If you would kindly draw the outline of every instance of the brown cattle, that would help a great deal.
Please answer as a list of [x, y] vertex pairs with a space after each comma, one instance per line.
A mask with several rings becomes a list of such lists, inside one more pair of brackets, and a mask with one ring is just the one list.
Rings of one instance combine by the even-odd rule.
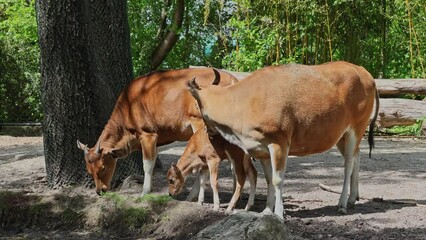
[[[359, 145], [368, 124], [375, 102], [376, 104], [375, 114], [371, 123], [369, 135], [370, 153], [374, 143], [373, 134], [374, 123], [377, 117], [379, 101], [375, 83], [370, 73], [363, 68], [346, 62], [333, 62], [316, 66], [293, 65], [266, 67], [255, 72], [242, 81], [230, 86], [224, 87], [215, 86], [201, 87], [193, 80], [188, 83], [191, 92], [197, 101], [206, 124], [211, 132], [220, 134], [228, 141], [241, 147], [254, 158], [270, 158], [270, 161], [265, 161], [264, 169], [266, 178], [272, 181], [273, 188], [269, 183], [266, 212], [271, 212], [275, 204], [275, 214], [282, 218], [283, 214], [282, 190], [284, 174], [288, 155], [302, 156], [326, 151], [336, 144], [345, 159], [343, 190], [339, 199], [338, 208], [339, 212], [346, 213], [348, 202], [352, 207], [359, 197], [358, 183], [359, 169]], [[347, 196], [350, 183], [350, 197]]]
[[227, 159], [232, 163], [236, 182], [236, 187], [232, 198], [228, 206], [227, 211], [231, 211], [235, 207], [236, 203], [239, 198], [247, 176], [249, 177], [250, 185], [250, 193], [247, 205], [245, 209], [249, 210], [254, 203], [254, 197], [256, 188], [257, 174], [256, 170], [253, 165], [250, 158], [243, 150], [236, 146], [229, 143], [219, 135], [210, 137], [203, 129], [199, 129], [190, 139], [184, 152], [176, 165], [172, 164], [167, 174], [167, 178], [169, 185], [169, 191], [170, 195], [176, 195], [180, 193], [184, 185], [186, 177], [191, 173], [200, 173], [199, 183], [201, 188], [198, 197], [198, 203], [202, 204], [204, 201], [204, 190], [207, 177], [210, 172], [210, 181], [213, 192], [214, 204], [214, 209], [219, 210], [218, 180], [219, 164], [222, 160]]
[[84, 151], [87, 171], [94, 179], [96, 186], [96, 190], [98, 194], [109, 189], [111, 180], [115, 171], [117, 159], [126, 157], [133, 151], [142, 150], [144, 174], [144, 183], [142, 195], [151, 192], [153, 170], [157, 154], [157, 146], [164, 145], [176, 141], [187, 141], [197, 129], [204, 126], [195, 101], [187, 90], [186, 80], [196, 76], [202, 85], [206, 86], [214, 82], [224, 86], [234, 84], [237, 80], [230, 74], [210, 68], [200, 68], [198, 69], [185, 69], [165, 71], [157, 71], [134, 79], [121, 93], [117, 101], [110, 118], [104, 128], [95, 146], [90, 149], [85, 145], [77, 141], [78, 147]]

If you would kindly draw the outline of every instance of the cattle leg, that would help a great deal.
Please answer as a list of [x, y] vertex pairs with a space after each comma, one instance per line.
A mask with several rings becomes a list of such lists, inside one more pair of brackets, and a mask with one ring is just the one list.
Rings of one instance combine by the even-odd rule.
[[[200, 192], [200, 179], [199, 181], [200, 176], [198, 176], [197, 180], [195, 181], [194, 182], [194, 183], [188, 196], [186, 200], [192, 202], [196, 200], [197, 199]], [[197, 174], [199, 175], [201, 174]]]
[[273, 210], [275, 202], [274, 193], [274, 189], [272, 185], [272, 170], [271, 161], [269, 160], [262, 160], [261, 162], [260, 160], [263, 169], [264, 171], [265, 177], [267, 184], [267, 196], [266, 207], [262, 213], [266, 214], [274, 212], [273, 211]]
[[198, 202], [201, 206], [204, 201], [204, 196], [206, 185], [207, 178], [209, 173], [208, 169], [204, 168], [203, 168], [200, 173], [199, 180], [200, 189], [198, 197]]
[[153, 172], [156, 160], [157, 154], [156, 141], [157, 143], [157, 134], [147, 133], [142, 132], [144, 133], [141, 134], [140, 140], [142, 148], [143, 160], [144, 176], [144, 180], [142, 196], [151, 192], [152, 188], [152, 182]]
[[233, 192], [233, 195], [230, 201], [226, 210], [228, 213], [232, 211], [241, 195], [241, 191], [244, 185], [246, 176], [244, 170], [243, 163], [238, 161], [241, 161], [237, 159], [237, 162], [228, 155], [228, 158], [233, 166], [233, 170], [234, 174], [233, 178], [237, 180], [233, 182], [237, 184], [235, 184], [235, 188]]
[[360, 158], [359, 149], [357, 149], [355, 153], [354, 160], [354, 166], [353, 171], [351, 176], [351, 180], [350, 193], [348, 201], [348, 207], [350, 208], [354, 208], [355, 204], [356, 201], [359, 200], [359, 172]]
[[245, 172], [248, 176], [250, 184], [250, 190], [248, 202], [245, 208], [246, 212], [247, 211], [254, 205], [254, 201], [256, 189], [257, 179], [257, 172], [253, 165], [251, 157], [249, 155], [245, 154], [244, 159], [244, 164]]
[[214, 211], [215, 210], [219, 210], [219, 205], [220, 203], [218, 189], [218, 175], [220, 159], [214, 158], [216, 159], [211, 159], [207, 161], [209, 169], [210, 175], [210, 183], [212, 188], [213, 194]]
[[349, 129], [344, 135], [341, 140], [337, 143], [337, 147], [342, 154], [345, 160], [344, 167], [344, 179], [342, 193], [341, 193], [338, 205], [338, 212], [343, 214], [347, 214], [347, 207], [348, 199], [349, 185], [354, 169], [354, 156], [356, 148], [357, 142], [353, 129]]
[[279, 218], [283, 218], [284, 211], [282, 194], [282, 190], [284, 182], [284, 176], [286, 168], [286, 163], [288, 152], [288, 147], [283, 147], [277, 144], [269, 144], [268, 147], [270, 155], [272, 168], [272, 183], [274, 187], [275, 191], [275, 208], [274, 212]]

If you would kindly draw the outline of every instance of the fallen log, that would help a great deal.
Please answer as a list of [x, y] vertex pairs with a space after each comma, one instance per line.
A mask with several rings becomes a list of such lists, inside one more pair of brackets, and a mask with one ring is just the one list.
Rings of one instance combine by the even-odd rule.
[[380, 127], [390, 127], [399, 125], [400, 126], [407, 126], [415, 124], [417, 120], [421, 119], [426, 117], [426, 103], [425, 101], [405, 99], [390, 98], [386, 99], [380, 99], [380, 103], [379, 114], [378, 118], [377, 123]]
[[388, 95], [409, 94], [413, 94], [426, 95], [426, 79], [375, 79], [376, 84], [380, 95]]

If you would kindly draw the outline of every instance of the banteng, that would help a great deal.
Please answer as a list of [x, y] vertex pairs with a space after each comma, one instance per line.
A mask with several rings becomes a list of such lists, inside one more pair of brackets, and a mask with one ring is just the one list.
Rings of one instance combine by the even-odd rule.
[[[368, 141], [370, 146], [370, 154], [374, 144], [373, 133], [374, 123], [377, 117], [379, 101], [375, 83], [371, 75], [364, 68], [345, 62], [333, 62], [316, 66], [293, 65], [266, 67], [255, 72], [242, 81], [228, 87], [212, 86], [203, 87], [198, 85], [195, 79], [188, 82], [190, 90], [197, 102], [209, 131], [220, 134], [228, 141], [239, 146], [254, 158], [271, 160], [264, 162], [265, 176], [269, 184], [267, 202], [265, 212], [272, 211], [275, 205], [275, 214], [282, 218], [284, 213], [282, 198], [282, 190], [284, 174], [288, 155], [302, 156], [326, 151], [335, 144], [344, 157], [344, 177], [343, 188], [338, 205], [338, 212], [346, 213], [348, 204], [352, 207], [359, 197], [358, 183], [359, 173], [359, 145], [370, 119], [374, 104], [376, 104], [375, 114], [370, 124]], [[350, 184], [350, 194], [348, 199], [349, 186]]]
[[245, 209], [249, 210], [254, 203], [254, 197], [256, 188], [257, 174], [256, 170], [253, 165], [249, 156], [240, 148], [228, 142], [219, 135], [210, 137], [203, 129], [199, 129], [190, 139], [184, 152], [176, 165], [173, 163], [167, 174], [167, 178], [169, 185], [169, 194], [174, 195], [180, 193], [182, 189], [187, 176], [191, 173], [200, 173], [199, 183], [201, 187], [198, 197], [198, 203], [203, 203], [204, 199], [204, 190], [207, 177], [210, 172], [210, 181], [213, 192], [214, 204], [214, 209], [218, 211], [219, 207], [218, 182], [219, 165], [222, 160], [227, 159], [231, 162], [236, 180], [235, 191], [227, 209], [228, 212], [234, 208], [239, 198], [247, 176], [250, 182], [250, 195]]
[[232, 75], [209, 68], [200, 68], [198, 69], [185, 69], [165, 71], [157, 71], [135, 79], [121, 92], [111, 115], [95, 146], [91, 148], [77, 141], [78, 147], [84, 151], [87, 171], [94, 178], [97, 194], [109, 190], [111, 180], [115, 171], [117, 159], [124, 158], [134, 151], [142, 150], [144, 174], [144, 183], [142, 195], [151, 192], [152, 186], [152, 176], [157, 154], [157, 147], [177, 141], [187, 141], [196, 130], [204, 126], [199, 111], [196, 107], [196, 103], [187, 89], [187, 79], [196, 76], [203, 86], [210, 85], [213, 78], [215, 83], [223, 86], [232, 84], [237, 81]]

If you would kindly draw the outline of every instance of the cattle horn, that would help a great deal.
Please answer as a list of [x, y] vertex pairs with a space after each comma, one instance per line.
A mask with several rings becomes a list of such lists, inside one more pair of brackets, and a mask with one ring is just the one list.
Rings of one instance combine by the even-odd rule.
[[214, 68], [213, 69], [215, 76], [215, 78], [211, 84], [214, 85], [218, 85], [220, 82], [220, 74], [218, 70]]
[[98, 155], [100, 155], [100, 142], [98, 142], [96, 146], [95, 153]]
[[88, 149], [87, 145], [83, 144], [78, 140], [77, 141], [77, 147], [85, 152], [84, 153], [84, 154], [88, 154]]

